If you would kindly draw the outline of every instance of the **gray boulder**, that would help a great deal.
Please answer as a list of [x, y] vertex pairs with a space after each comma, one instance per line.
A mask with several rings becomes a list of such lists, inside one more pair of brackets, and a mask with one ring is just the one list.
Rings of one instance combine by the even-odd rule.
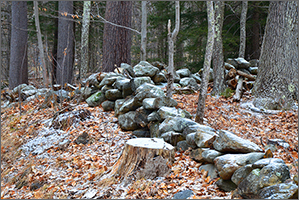
[[106, 91], [113, 89], [114, 89], [113, 86], [109, 85], [111, 86], [105, 85], [101, 88], [101, 90], [105, 95]]
[[150, 136], [151, 138], [158, 137], [160, 136], [159, 127], [159, 122], [151, 122], [150, 124], [149, 122]]
[[244, 58], [238, 57], [240, 58], [233, 59], [237, 62], [238, 66], [237, 68], [240, 69], [248, 69], [250, 66], [251, 65], [250, 62], [246, 61]]
[[160, 71], [166, 68], [167, 66], [167, 65], [162, 63], [158, 61], [155, 61], [151, 64], [156, 67], [160, 70]]
[[119, 110], [125, 101], [125, 99], [117, 99], [115, 102], [114, 110], [115, 114], [115, 116], [118, 116], [119, 114]]
[[104, 111], [112, 111], [114, 109], [115, 105], [115, 101], [111, 101], [107, 100], [108, 101], [104, 101], [101, 105]]
[[134, 66], [133, 70], [134, 72], [136, 77], [145, 76], [153, 77], [153, 76], [159, 72], [159, 69], [156, 67], [155, 67], [146, 61], [141, 61], [136, 65]]
[[119, 91], [123, 90], [124, 85], [130, 83], [130, 79], [126, 78], [122, 79], [118, 79], [113, 83], [113, 87], [116, 89], [121, 90]]
[[143, 100], [143, 105], [145, 109], [154, 110], [154, 109], [158, 109], [164, 106], [170, 107], [174, 107], [177, 106], [177, 103], [173, 98], [164, 96], [164, 97], [151, 98], [147, 98]]
[[192, 150], [190, 154], [190, 157], [198, 162], [204, 162], [213, 163], [213, 162], [215, 158], [220, 156], [224, 154], [208, 148], [198, 148], [193, 150]]
[[260, 190], [258, 183], [260, 171], [260, 169], [253, 169], [246, 178], [242, 181], [241, 181], [239, 185], [238, 184], [237, 192], [241, 197], [251, 199], [257, 199], [260, 197], [257, 195], [259, 188]]
[[123, 98], [124, 98], [132, 94], [133, 92], [131, 85], [131, 83], [130, 79], [117, 79], [114, 83], [113, 85], [115, 89], [116, 89], [120, 90]]
[[184, 139], [184, 138], [181, 133], [179, 133], [172, 131], [168, 131], [170, 132], [163, 133], [160, 137], [164, 139], [164, 141], [173, 145], [174, 146], [176, 146], [179, 141], [183, 141]]
[[141, 138], [146, 137], [150, 137], [150, 133], [148, 129], [139, 129], [135, 130], [131, 133], [137, 137], [143, 137]]
[[201, 131], [214, 132], [215, 134], [216, 130], [209, 126], [196, 123], [195, 125], [189, 126], [184, 129], [183, 133], [185, 136], [189, 134], [194, 132]]
[[111, 90], [107, 90], [105, 93], [106, 100], [107, 99], [113, 101], [118, 100], [116, 99], [121, 99], [122, 97], [121, 91], [120, 91], [117, 89], [109, 89]]
[[192, 148], [186, 141], [187, 140], [182, 140], [184, 141], [179, 141], [176, 145], [176, 150], [179, 151], [185, 151], [189, 149], [189, 147]]
[[292, 182], [288, 182], [286, 183], [282, 183], [271, 186], [266, 187], [260, 190], [258, 194], [259, 198], [262, 199], [298, 199], [298, 185]]
[[264, 157], [264, 153], [257, 153], [253, 152], [255, 153], [239, 154], [228, 154], [221, 156], [218, 157], [214, 159], [214, 162], [217, 169], [221, 178], [225, 180], [229, 180], [232, 176], [235, 171], [241, 167], [247, 165], [247, 164], [251, 164]]
[[243, 166], [236, 170], [231, 178], [232, 181], [237, 185], [239, 185], [250, 173], [253, 169], [252, 164], [250, 164]]
[[195, 135], [194, 140], [196, 144], [199, 148], [203, 148], [206, 147], [211, 148], [213, 147], [213, 143], [217, 136], [218, 135], [214, 132], [210, 131], [205, 131], [198, 129]]
[[136, 110], [135, 121], [136, 122], [138, 126], [143, 127], [143, 128], [147, 126], [149, 122], [148, 121], [147, 119], [149, 114], [150, 114], [150, 111], [147, 110], [142, 107], [140, 107]]
[[99, 80], [100, 76], [99, 78], [99, 73], [93, 73], [95, 74], [91, 74], [84, 82], [86, 85], [87, 83], [90, 88], [90, 86], [94, 86], [98, 88], [99, 88], [100, 81]]
[[86, 103], [91, 107], [94, 107], [99, 105], [106, 100], [105, 94], [101, 91], [97, 92], [89, 97], [89, 98], [86, 99]]
[[252, 164], [253, 169], [257, 168], [261, 168], [260, 169], [270, 164], [285, 164], [285, 163], [282, 159], [274, 158], [266, 158], [259, 160]]
[[129, 74], [131, 77], [135, 77], [135, 74], [132, 66], [126, 63], [121, 63], [121, 67], [120, 65], [121, 68], [126, 70]]
[[147, 120], [150, 122], [153, 121], [158, 121], [159, 122], [163, 120], [161, 119], [159, 114], [155, 111], [151, 113], [147, 116]]
[[143, 84], [137, 88], [135, 92], [136, 94], [135, 98], [140, 104], [141, 105], [143, 100], [146, 98], [151, 98], [162, 97], [166, 96], [162, 89], [152, 84], [146, 83]]
[[195, 74], [191, 74], [190, 77], [191, 78], [192, 78], [198, 83], [196, 84], [201, 84], [202, 81], [200, 76], [199, 73], [193, 73]]
[[197, 133], [193, 132], [195, 133], [191, 133], [187, 135], [186, 134], [186, 137], [184, 133], [182, 133], [184, 137], [185, 136], [186, 140], [187, 144], [189, 144], [193, 149], [197, 148], [197, 146], [195, 142], [195, 134]]
[[186, 199], [192, 196], [193, 195], [193, 191], [191, 190], [183, 190], [185, 191], [181, 191], [175, 194], [174, 193], [173, 199]]
[[219, 177], [218, 174], [216, 167], [212, 164], [204, 164], [206, 165], [201, 165], [198, 170], [201, 171], [203, 170], [208, 172], [208, 177], [209, 175], [210, 179], [214, 179], [218, 177]]
[[105, 85], [110, 86], [119, 78], [123, 78], [122, 79], [124, 78], [119, 75], [115, 75], [111, 73], [112, 74], [107, 75], [109, 74], [106, 75], [100, 83], [99, 86], [99, 88], [101, 88]]
[[219, 130], [218, 133], [219, 137], [217, 137], [215, 141], [213, 143], [214, 148], [218, 151], [223, 152], [234, 152], [239, 153], [258, 152], [263, 152], [263, 151], [259, 146], [254, 143], [247, 140], [241, 138], [237, 136], [231, 132], [223, 130]]
[[175, 117], [190, 118], [188, 119], [192, 118], [192, 116], [188, 111], [180, 109], [181, 108], [176, 109], [175, 107], [168, 107], [164, 106], [162, 107], [157, 111], [160, 116], [160, 117], [162, 120], [165, 119], [170, 116]]
[[182, 78], [179, 82], [182, 87], [190, 87], [194, 89], [194, 90], [198, 90], [199, 88], [199, 87], [195, 79], [194, 78], [186, 77], [184, 78]]
[[248, 70], [251, 74], [256, 75], [257, 75], [258, 71], [258, 67], [249, 67]]
[[118, 121], [120, 126], [122, 130], [129, 131], [135, 130], [139, 128], [136, 122], [135, 121], [136, 111], [131, 111], [129, 112], [128, 112], [124, 114], [118, 116]]
[[233, 65], [226, 62], [225, 61], [224, 66], [226, 70], [235, 69], [235, 67]]
[[180, 78], [189, 77], [191, 74], [190, 70], [186, 68], [182, 69], [180, 69], [176, 71], [176, 73], [179, 77], [180, 75]]
[[262, 168], [260, 172], [259, 181], [259, 187], [262, 188], [269, 186], [271, 186], [277, 184], [282, 183], [286, 180], [290, 178], [290, 174], [288, 166], [286, 164], [276, 163], [272, 163]]
[[131, 96], [126, 99], [118, 110], [118, 114], [122, 114], [126, 113], [130, 111], [134, 111], [135, 110], [142, 105], [134, 96]]
[[160, 133], [164, 133], [169, 131], [173, 131], [177, 132], [182, 133], [185, 128], [191, 125], [198, 124], [192, 120], [187, 118], [177, 117], [168, 117], [159, 125], [159, 129]]
[[143, 76], [141, 77], [137, 77], [133, 79], [131, 79], [131, 84], [130, 82], [132, 90], [133, 91], [134, 91], [140, 86], [145, 83], [149, 83], [154, 85], [154, 83], [149, 76]]

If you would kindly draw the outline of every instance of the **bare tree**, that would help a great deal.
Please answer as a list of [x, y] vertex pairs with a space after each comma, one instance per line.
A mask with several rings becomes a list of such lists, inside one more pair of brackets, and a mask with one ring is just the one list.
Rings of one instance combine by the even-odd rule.
[[175, 28], [173, 32], [171, 34], [171, 22], [169, 18], [168, 25], [168, 34], [169, 52], [169, 61], [168, 65], [167, 82], [167, 95], [168, 97], [172, 97], [173, 88], [174, 78], [174, 43], [176, 39], [176, 37], [179, 31], [180, 25], [180, 8], [179, 1], [175, 1], [176, 15], [175, 24]]
[[28, 84], [28, 71], [27, 48], [28, 33], [27, 26], [27, 1], [13, 1], [11, 6], [12, 14], [11, 42], [10, 52], [11, 60], [10, 58], [9, 81], [9, 88], [12, 89], [20, 84], [24, 83]]
[[66, 83], [72, 83], [73, 77], [73, 73], [74, 51], [74, 22], [67, 19], [72, 19], [71, 16], [73, 13], [73, 2], [71, 1], [59, 1], [59, 9], [58, 32], [58, 37], [57, 60], [57, 70], [56, 75], [58, 84], [63, 85]]
[[278, 1], [280, 2], [272, 1], [269, 6], [269, 10], [262, 47], [259, 66], [259, 71], [254, 85], [253, 92], [255, 98], [253, 102], [255, 106], [268, 109], [288, 109], [292, 107], [294, 102], [294, 99], [298, 101], [298, 73], [299, 69], [298, 64], [298, 1]]
[[42, 71], [43, 79], [44, 86], [47, 87], [49, 83], [49, 77], [48, 79], [46, 64], [44, 52], [42, 39], [40, 27], [39, 17], [38, 6], [38, 2], [36, 1], [34, 1], [34, 8], [35, 22], [37, 33], [38, 44], [39, 54], [41, 62]]
[[198, 103], [195, 120], [197, 122], [203, 124], [204, 113], [205, 109], [205, 102], [207, 94], [207, 90], [209, 77], [209, 74], [211, 62], [213, 50], [215, 33], [214, 22], [214, 16], [213, 1], [207, 1], [207, 5], [208, 25], [208, 36], [204, 63], [202, 77], [202, 83], [201, 81], [199, 96]]
[[121, 63], [126, 63], [131, 64], [131, 31], [126, 28], [120, 27], [113, 25], [115, 24], [127, 27], [131, 27], [132, 11], [132, 1], [108, 1], [106, 4], [105, 20], [103, 40], [103, 66], [102, 70], [108, 72], [114, 70], [115, 66], [119, 67]]
[[146, 59], [146, 52], [147, 36], [147, 9], [146, 4], [147, 6], [147, 1], [142, 1], [142, 16], [141, 33], [141, 61], [145, 61]]
[[89, 37], [89, 33], [90, 15], [91, 1], [84, 1], [83, 14], [82, 28], [81, 41], [81, 61], [80, 74], [80, 78], [85, 78], [86, 75], [89, 67], [88, 63], [89, 59], [88, 48], [89, 50], [89, 41], [88, 43]]
[[245, 54], [246, 40], [246, 21], [248, 6], [248, 1], [242, 1], [242, 8], [240, 22], [240, 44], [239, 53], [239, 57], [245, 58]]
[[213, 70], [214, 76], [213, 89], [212, 94], [215, 95], [219, 95], [224, 89], [224, 65], [223, 46], [222, 35], [222, 31], [224, 16], [224, 2], [222, 1], [215, 1], [215, 37], [213, 55]]

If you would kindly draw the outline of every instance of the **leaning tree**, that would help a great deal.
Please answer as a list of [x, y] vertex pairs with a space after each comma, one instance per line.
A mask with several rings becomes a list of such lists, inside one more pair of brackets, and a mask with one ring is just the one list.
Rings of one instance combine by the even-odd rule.
[[282, 1], [276, 2], [272, 1], [269, 6], [269, 12], [261, 51], [258, 75], [253, 89], [253, 93], [255, 97], [253, 104], [258, 107], [262, 107], [268, 109], [287, 109], [291, 108], [294, 102], [294, 99], [298, 100], [298, 31], [298, 5], [297, 1]]

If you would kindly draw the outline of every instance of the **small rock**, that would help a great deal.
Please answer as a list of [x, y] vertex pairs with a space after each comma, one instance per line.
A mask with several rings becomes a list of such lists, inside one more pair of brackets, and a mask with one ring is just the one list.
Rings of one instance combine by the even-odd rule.
[[130, 111], [126, 113], [118, 116], [119, 126], [120, 124], [121, 129], [125, 130], [130, 131], [138, 129], [138, 126], [136, 122], [135, 121], [136, 111]]
[[270, 164], [285, 164], [285, 163], [282, 159], [274, 158], [265, 158], [261, 159], [252, 164], [253, 169], [257, 168], [261, 168], [260, 169]]
[[185, 141], [187, 140], [182, 140], [184, 141], [179, 141], [176, 145], [177, 152], [178, 151], [185, 151], [189, 149], [189, 148], [193, 148]]
[[228, 180], [218, 179], [220, 180], [216, 181], [216, 185], [221, 189], [227, 192], [229, 192], [235, 190], [237, 188], [236, 184], [231, 181], [232, 180]]
[[117, 89], [109, 89], [111, 90], [107, 90], [105, 93], [106, 100], [107, 99], [113, 101], [118, 100], [116, 99], [121, 99], [122, 97], [121, 91], [120, 91]]
[[114, 101], [110, 101], [109, 100], [105, 101], [101, 104], [104, 111], [112, 111], [113, 110], [115, 106], [115, 102]]
[[131, 133], [137, 137], [150, 137], [150, 133], [148, 129], [137, 129], [139, 130], [135, 130]]
[[172, 144], [174, 146], [176, 146], [177, 142], [185, 140], [184, 139], [184, 138], [181, 133], [177, 133], [177, 132], [170, 131], [170, 132], [163, 133], [161, 136], [161, 138], [163, 138], [165, 142]]
[[176, 74], [180, 76], [180, 78], [189, 77], [191, 74], [190, 70], [186, 68], [184, 69], [180, 69], [176, 71]]
[[94, 107], [99, 105], [106, 100], [105, 95], [102, 91], [100, 91], [92, 95], [88, 98], [87, 97], [86, 102], [90, 107]]
[[236, 170], [231, 178], [232, 181], [237, 185], [239, 185], [250, 173], [253, 170], [252, 165], [253, 164], [248, 164], [250, 165], [246, 165]]
[[204, 170], [208, 172], [208, 177], [209, 175], [210, 179], [214, 179], [218, 177], [219, 177], [218, 174], [218, 172], [216, 168], [213, 164], [207, 164], [205, 165], [201, 165], [198, 170], [200, 170], [198, 171]]
[[88, 137], [89, 139], [89, 135], [85, 132], [84, 132], [78, 136], [75, 140], [74, 142], [77, 144], [87, 144], [89, 142]]
[[193, 195], [193, 191], [191, 190], [183, 190], [185, 191], [181, 191], [175, 194], [174, 195], [172, 199], [186, 199], [192, 196]]

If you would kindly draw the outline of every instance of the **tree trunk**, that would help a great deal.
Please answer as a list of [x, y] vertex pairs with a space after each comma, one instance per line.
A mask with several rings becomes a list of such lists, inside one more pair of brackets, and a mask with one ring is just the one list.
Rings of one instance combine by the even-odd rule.
[[[131, 64], [131, 57], [130, 53], [131, 49], [131, 36], [132, 34], [130, 30], [112, 25], [106, 22], [104, 26], [103, 47], [103, 65], [102, 71], [107, 72], [114, 71], [116, 65], [119, 68], [121, 63], [126, 63]], [[108, 1], [106, 4], [106, 8], [105, 19], [110, 22], [127, 27], [131, 27], [132, 9], [132, 1]]]
[[298, 99], [298, 41], [298, 1], [288, 1], [284, 2], [280, 1], [278, 2], [270, 2], [269, 10], [262, 47], [259, 66], [259, 70], [255, 84], [253, 89], [253, 93], [255, 97], [253, 104], [258, 107], [262, 107], [268, 109], [290, 109], [293, 105], [294, 99]]
[[240, 44], [239, 53], [239, 57], [244, 58], [245, 58], [245, 54], [246, 38], [246, 21], [248, 6], [248, 1], [242, 1], [242, 8], [240, 22]]
[[146, 4], [147, 6], [147, 1], [142, 1], [142, 17], [141, 34], [141, 61], [146, 61], [146, 52], [147, 36], [147, 11]]
[[[52, 73], [51, 71], [52, 85], [53, 85], [57, 83], [57, 79], [56, 75], [57, 71], [57, 54], [58, 38], [58, 19], [56, 18], [54, 18], [54, 36], [53, 41], [52, 58]], [[55, 2], [55, 11], [58, 11], [58, 2], [59, 1]], [[58, 15], [59, 17], [59, 14]]]
[[175, 29], [171, 34], [171, 22], [169, 18], [168, 27], [168, 33], [169, 51], [169, 60], [168, 64], [167, 81], [167, 97], [172, 97], [173, 90], [174, 76], [174, 43], [176, 39], [176, 37], [179, 31], [180, 25], [180, 8], [179, 1], [176, 1], [175, 3], [176, 13]]
[[205, 107], [205, 102], [207, 94], [207, 90], [209, 78], [209, 74], [213, 50], [215, 33], [214, 24], [214, 16], [213, 2], [211, 1], [207, 1], [207, 5], [208, 25], [208, 36], [204, 63], [202, 77], [202, 83], [201, 81], [199, 96], [197, 109], [196, 114], [195, 121], [201, 124], [203, 124], [204, 113]]
[[99, 185], [107, 184], [107, 181], [111, 180], [111, 177], [119, 176], [121, 180], [135, 176], [135, 177], [130, 179], [137, 180], [142, 178], [149, 179], [153, 179], [157, 177], [162, 177], [168, 174], [170, 171], [171, 166], [174, 162], [175, 148], [171, 145], [167, 143], [162, 139], [154, 138], [139, 138], [135, 139], [131, 139], [127, 141], [124, 149], [121, 156], [112, 167], [111, 171], [107, 174], [103, 176], [99, 182]]
[[251, 55], [250, 59], [259, 59], [260, 53], [260, 31], [259, 14], [259, 10], [256, 6], [254, 9], [253, 18], [253, 26], [252, 30], [253, 34], [251, 40]]
[[80, 74], [80, 78], [82, 79], [86, 78], [86, 75], [88, 71], [89, 63], [89, 31], [90, 17], [90, 13], [91, 1], [84, 1], [83, 16], [82, 28], [81, 43], [81, 61]]
[[225, 87], [224, 84], [224, 65], [223, 48], [222, 35], [222, 31], [224, 16], [224, 2], [222, 1], [216, 1], [215, 4], [215, 38], [213, 56], [213, 71], [214, 75], [213, 88], [212, 95], [218, 95], [222, 92], [223, 92]]
[[17, 86], [23, 83], [28, 84], [28, 71], [27, 48], [28, 33], [27, 28], [27, 1], [18, 1], [20, 2], [12, 1], [12, 17], [11, 40], [10, 54], [11, 58], [10, 60], [9, 79], [9, 88], [12, 89]]
[[74, 51], [74, 22], [67, 19], [73, 19], [70, 14], [73, 14], [73, 2], [71, 1], [59, 1], [59, 12], [58, 29], [58, 33], [57, 66], [57, 73], [56, 75], [58, 84], [63, 85], [66, 83], [70, 83], [71, 85], [73, 78], [73, 73]]
[[44, 52], [42, 39], [40, 27], [39, 17], [38, 6], [38, 2], [36, 1], [34, 1], [34, 5], [35, 23], [37, 31], [38, 46], [39, 50], [39, 55], [41, 62], [42, 71], [43, 79], [44, 86], [47, 87], [49, 83], [49, 77], [48, 79], [46, 64]]

